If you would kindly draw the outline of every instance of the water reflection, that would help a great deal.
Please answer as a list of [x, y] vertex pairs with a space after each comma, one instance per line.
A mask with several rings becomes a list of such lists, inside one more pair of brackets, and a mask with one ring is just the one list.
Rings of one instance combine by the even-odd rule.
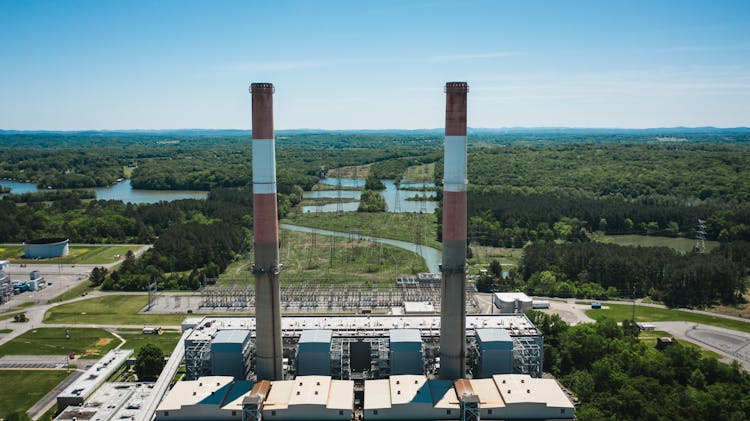
[[[404, 190], [396, 187], [394, 180], [381, 180], [386, 188], [379, 194], [385, 198], [387, 212], [398, 213], [434, 213], [437, 206], [435, 199], [436, 193], [430, 190]], [[343, 203], [341, 209], [336, 202], [317, 206], [303, 206], [303, 212], [323, 212], [356, 211], [358, 207], [358, 202], [350, 202], [351, 199], [359, 200], [361, 196], [361, 191], [345, 190], [319, 190], [303, 193], [303, 198], [330, 199], [342, 198]], [[325, 184], [351, 188], [364, 186], [364, 180], [344, 179], [331, 178], [327, 178], [321, 181]], [[418, 189], [435, 187], [434, 183], [402, 183], [401, 187]], [[408, 200], [419, 196], [423, 197], [423, 200]]]
[[[93, 188], [97, 199], [102, 200], [120, 200], [126, 203], [155, 203], [161, 201], [170, 201], [184, 199], [205, 199], [208, 193], [204, 191], [174, 190], [147, 190], [133, 189], [130, 180], [128, 179], [107, 187]], [[0, 186], [11, 187], [11, 193], [16, 194], [20, 194], [39, 191], [35, 183], [30, 183], [0, 180]]]

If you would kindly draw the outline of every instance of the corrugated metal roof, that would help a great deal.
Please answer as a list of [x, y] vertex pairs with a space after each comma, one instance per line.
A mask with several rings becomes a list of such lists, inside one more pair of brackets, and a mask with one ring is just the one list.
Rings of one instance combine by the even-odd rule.
[[300, 336], [299, 343], [330, 343], [332, 340], [333, 330], [315, 329], [313, 330], [304, 330]]
[[224, 343], [241, 344], [245, 343], [250, 337], [250, 330], [230, 330], [221, 330], [217, 332], [216, 336], [212, 339], [212, 344], [222, 344]]
[[407, 342], [411, 343], [415, 342], [420, 343], [422, 342], [421, 335], [419, 329], [392, 329], [389, 331], [390, 343], [399, 342]]

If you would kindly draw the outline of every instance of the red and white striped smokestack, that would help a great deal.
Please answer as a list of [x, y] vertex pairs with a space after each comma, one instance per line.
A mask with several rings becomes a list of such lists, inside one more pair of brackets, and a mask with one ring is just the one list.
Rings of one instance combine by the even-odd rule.
[[441, 364], [439, 378], [453, 380], [465, 377], [466, 344], [465, 271], [467, 228], [467, 104], [468, 83], [464, 82], [448, 82], [445, 87], [446, 97], [446, 112], [444, 158], [444, 177], [442, 241], [441, 330], [440, 348]]
[[282, 368], [283, 355], [280, 304], [278, 234], [276, 175], [274, 129], [273, 122], [273, 100], [274, 86], [269, 83], [252, 83], [250, 89], [252, 100], [252, 145], [253, 191], [254, 272], [255, 278], [256, 306], [256, 373], [259, 380], [281, 380], [283, 375]]

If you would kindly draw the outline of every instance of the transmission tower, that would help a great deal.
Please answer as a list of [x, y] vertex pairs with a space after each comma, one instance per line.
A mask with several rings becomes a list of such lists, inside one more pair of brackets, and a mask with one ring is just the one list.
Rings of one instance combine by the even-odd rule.
[[697, 242], [694, 251], [697, 253], [705, 253], [706, 225], [706, 220], [698, 219], [696, 231], [696, 238]]

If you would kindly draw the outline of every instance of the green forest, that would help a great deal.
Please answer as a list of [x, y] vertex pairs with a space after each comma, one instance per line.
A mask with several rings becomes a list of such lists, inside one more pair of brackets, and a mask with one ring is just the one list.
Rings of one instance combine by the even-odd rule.
[[625, 420], [719, 419], [724, 420], [745, 420], [750, 418], [750, 376], [736, 361], [731, 365], [723, 364], [713, 357], [704, 357], [694, 348], [676, 343], [660, 351], [638, 339], [638, 331], [627, 319], [619, 327], [614, 320], [605, 319], [593, 324], [567, 325], [557, 316], [531, 311], [526, 314], [542, 332], [545, 338], [543, 362], [545, 372], [550, 372], [575, 394], [580, 402], [575, 414], [581, 421], [610, 419]]
[[[593, 233], [695, 238], [698, 219], [705, 220], [706, 238], [723, 242], [750, 241], [750, 151], [748, 130], [714, 129], [593, 130], [557, 129], [492, 131], [471, 129], [469, 153], [469, 244], [525, 248], [521, 268], [511, 280], [495, 277], [479, 285], [489, 288], [518, 288], [550, 295], [592, 297], [644, 295], [674, 305], [701, 306], [719, 302], [729, 304], [743, 301], [748, 263], [717, 251], [701, 256], [683, 256], [668, 250], [641, 250], [592, 243]], [[108, 277], [110, 288], [142, 289], [148, 274], [166, 285], [194, 288], [198, 274], [219, 274], [234, 254], [244, 251], [252, 224], [251, 182], [251, 143], [249, 131], [181, 131], [103, 132], [56, 133], [0, 132], [0, 178], [34, 181], [46, 190], [22, 195], [7, 194], [0, 202], [0, 242], [18, 242], [37, 237], [67, 237], [76, 243], [155, 243], [155, 249]], [[346, 166], [370, 165], [360, 212], [382, 212], [386, 206], [376, 191], [382, 188], [381, 178], [400, 181], [408, 168], [435, 162], [435, 183], [440, 187], [442, 175], [442, 133], [438, 130], [413, 131], [281, 131], [277, 133], [279, 215], [286, 215], [330, 169]], [[110, 184], [121, 177], [130, 177], [133, 187], [148, 189], [194, 189], [211, 191], [208, 200], [189, 200], [137, 205], [93, 200], [93, 192], [84, 188]], [[226, 243], [213, 244], [211, 231], [226, 234]], [[215, 253], [193, 244], [205, 236]], [[689, 294], [682, 286], [701, 284]], [[80, 188], [75, 190], [50, 190], [46, 187]], [[439, 226], [443, 221], [438, 207], [436, 219]]]

